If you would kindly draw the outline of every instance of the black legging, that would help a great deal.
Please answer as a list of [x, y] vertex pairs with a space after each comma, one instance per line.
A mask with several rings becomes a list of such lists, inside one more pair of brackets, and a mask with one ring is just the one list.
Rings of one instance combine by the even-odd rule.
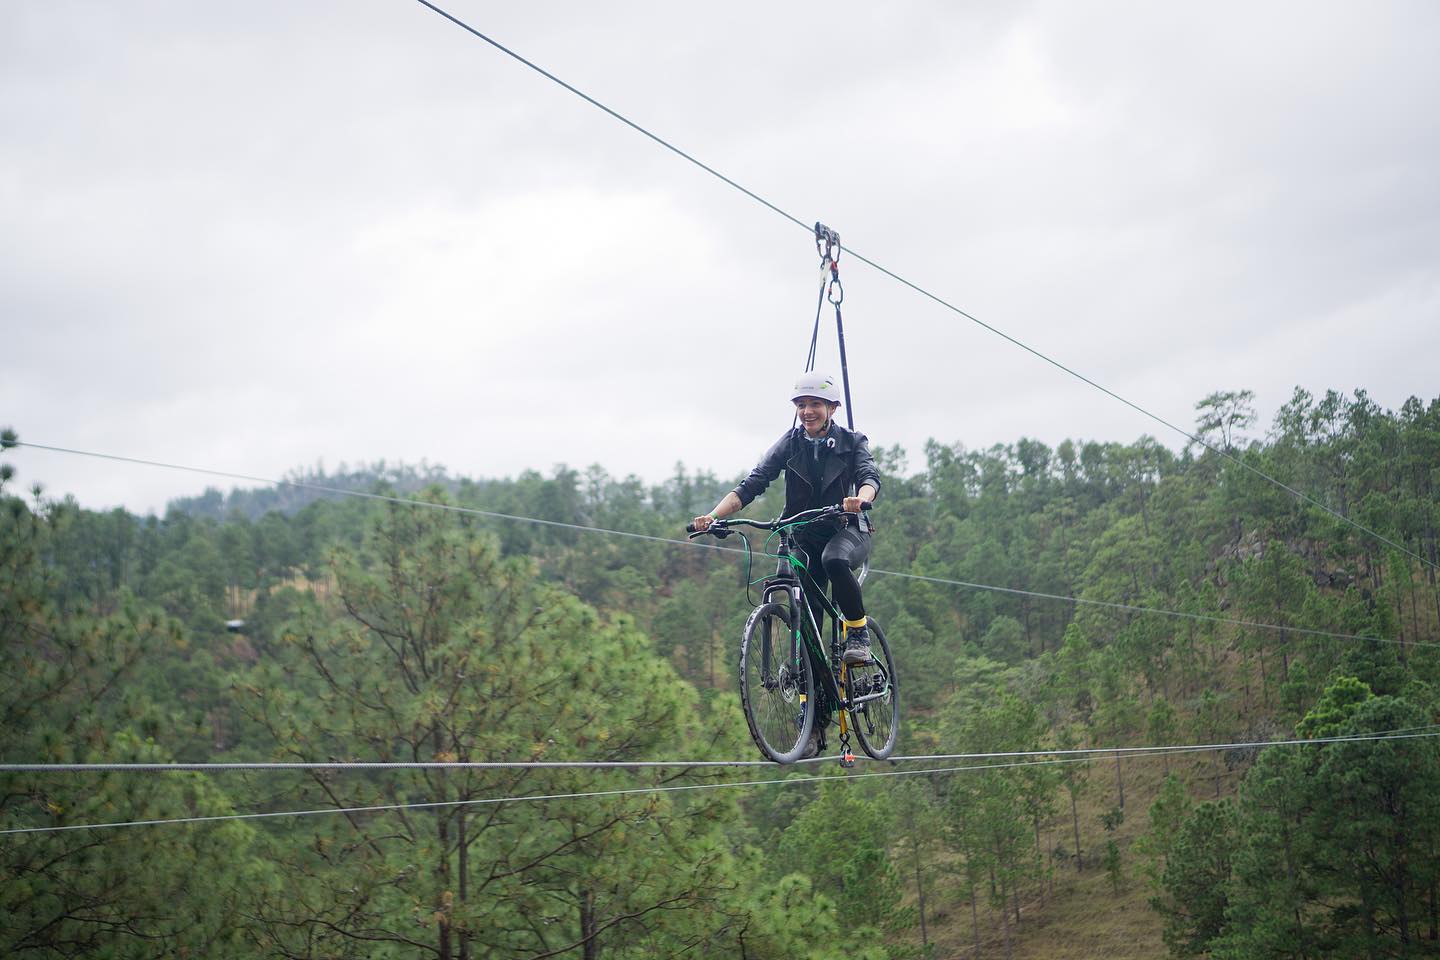
[[851, 526], [837, 530], [805, 531], [796, 537], [797, 544], [802, 547], [809, 558], [820, 556], [820, 564], [806, 563], [816, 594], [810, 601], [818, 625], [822, 618], [823, 609], [817, 597], [824, 594], [827, 584], [832, 582], [835, 601], [847, 620], [859, 620], [865, 616], [861, 588], [852, 568], [862, 565], [869, 556], [871, 548], [871, 536]]

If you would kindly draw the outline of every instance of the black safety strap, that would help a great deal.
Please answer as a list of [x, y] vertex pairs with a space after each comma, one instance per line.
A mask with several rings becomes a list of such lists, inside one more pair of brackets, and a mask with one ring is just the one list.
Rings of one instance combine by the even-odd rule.
[[[854, 430], [854, 418], [848, 374], [848, 363], [845, 345], [841, 307], [844, 297], [844, 293], [838, 270], [839, 259], [843, 250], [838, 232], [817, 221], [815, 225], [815, 236], [816, 248], [821, 260], [821, 298], [834, 305], [845, 409], [849, 429]], [[806, 373], [814, 368], [818, 341], [819, 319], [822, 305], [817, 303], [817, 313], [807, 361]]]

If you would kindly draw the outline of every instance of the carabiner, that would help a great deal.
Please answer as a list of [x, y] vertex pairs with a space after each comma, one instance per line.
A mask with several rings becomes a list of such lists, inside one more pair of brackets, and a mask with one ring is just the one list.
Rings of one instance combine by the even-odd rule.
[[817, 221], [814, 229], [817, 253], [822, 261], [822, 270], [824, 265], [838, 263], [841, 248], [839, 233]]

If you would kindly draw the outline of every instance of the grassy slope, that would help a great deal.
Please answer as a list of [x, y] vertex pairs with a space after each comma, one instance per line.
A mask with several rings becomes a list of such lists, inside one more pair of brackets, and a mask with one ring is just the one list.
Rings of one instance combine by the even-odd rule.
[[[1089, 783], [1078, 804], [1085, 868], [1078, 874], [1071, 863], [1056, 864], [1053, 890], [1022, 892], [1021, 923], [1012, 929], [1014, 960], [1062, 960], [1163, 958], [1169, 956], [1161, 938], [1161, 920], [1146, 903], [1154, 891], [1142, 870], [1142, 858], [1130, 848], [1149, 827], [1148, 811], [1164, 775], [1160, 757], [1124, 760], [1126, 818], [1114, 834], [1122, 850], [1123, 884], [1117, 893], [1100, 862], [1107, 837], [1098, 817], [1116, 803], [1116, 788], [1113, 761], [1098, 762], [1089, 770]], [[1003, 929], [999, 915], [981, 904], [979, 914], [981, 951], [976, 957], [969, 904], [932, 869], [927, 878], [927, 905], [929, 932], [936, 958], [1002, 958], [1006, 957]], [[1214, 785], [1208, 756], [1170, 759], [1171, 769], [1185, 779], [1196, 802], [1214, 798]], [[1068, 802], [1044, 834], [1046, 845], [1073, 845]], [[905, 876], [908, 905], [915, 903], [913, 874]], [[1222, 783], [1222, 794], [1232, 794], [1236, 780], [1232, 773]], [[918, 924], [904, 939], [918, 945], [920, 938]]]

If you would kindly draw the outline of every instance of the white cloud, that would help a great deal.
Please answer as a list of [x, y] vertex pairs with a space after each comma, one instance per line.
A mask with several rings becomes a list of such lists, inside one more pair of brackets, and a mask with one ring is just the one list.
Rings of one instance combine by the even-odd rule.
[[[381, 3], [223, 7], [165, 2], [127, 6], [26, 2], [0, 11], [0, 417], [28, 439], [266, 475], [318, 460], [423, 459], [490, 476], [565, 460], [660, 479], [677, 459], [728, 474], [744, 469], [786, 421], [780, 387], [802, 360], [815, 304], [814, 256], [804, 233], [417, 5]], [[1217, 5], [1189, 10], [1131, 3], [994, 6], [836, 4], [828, 8], [642, 6], [496, 9], [461, 0], [454, 12], [804, 219], [824, 218], [857, 250], [1184, 427], [1196, 400], [1215, 389], [1253, 387], [1266, 417], [1298, 382], [1313, 390], [1367, 386], [1382, 404], [1434, 393], [1440, 189], [1431, 173], [1440, 152], [1440, 85], [1429, 46], [1440, 12], [1425, 3]], [[1132, 439], [1155, 424], [851, 259], [842, 260], [856, 409], [874, 440], [918, 450], [926, 437], [981, 446], [1028, 437]], [[152, 508], [206, 480], [20, 451], [22, 474], [93, 503]]]

